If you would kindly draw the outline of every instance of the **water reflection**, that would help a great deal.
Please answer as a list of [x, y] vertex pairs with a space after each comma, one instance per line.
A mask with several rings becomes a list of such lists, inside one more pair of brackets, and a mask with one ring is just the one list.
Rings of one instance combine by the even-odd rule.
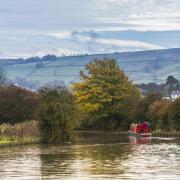
[[55, 148], [43, 147], [43, 153], [45, 149], [45, 153], [40, 156], [42, 165], [41, 168], [42, 176], [48, 178], [55, 178], [59, 177], [63, 178], [68, 177], [70, 178], [72, 174], [73, 179], [78, 178], [76, 179], [88, 177], [94, 178], [94, 175], [97, 179], [99, 175], [102, 179], [102, 177], [115, 177], [116, 175], [124, 173], [125, 170], [121, 167], [121, 162], [128, 158], [131, 148], [128, 144], [121, 143], [105, 144], [96, 144], [91, 145], [75, 145], [70, 147], [66, 146], [62, 148], [62, 146], [58, 146]]
[[129, 138], [129, 143], [132, 145], [145, 144], [151, 144], [151, 142], [152, 138], [150, 137], [140, 137], [131, 136], [127, 137]]
[[150, 142], [146, 140], [140, 140], [129, 138], [131, 139], [107, 140], [87, 140], [83, 141], [78, 144], [69, 146], [49, 145], [39, 145], [16, 147], [6, 148], [0, 149], [0, 179], [4, 180], [9, 179], [36, 179], [75, 179], [79, 180], [84, 179], [154, 179], [180, 179], [180, 143], [173, 141], [164, 142], [159, 140], [158, 141], [153, 139]]
[[75, 171], [72, 167], [73, 162], [74, 164], [75, 156], [74, 151], [72, 146], [56, 146], [46, 145], [42, 145], [41, 148], [40, 161], [41, 159], [41, 176], [44, 177], [54, 179], [58, 177], [65, 177], [74, 173], [75, 173]]
[[38, 156], [40, 149], [36, 146], [21, 146], [19, 147], [15, 147], [1, 148], [0, 151], [0, 178], [1, 180], [12, 179], [12, 180], [15, 179], [21, 180], [21, 179], [25, 180], [30, 179], [37, 179], [39, 178], [41, 174], [40, 167], [40, 160]]
[[154, 144], [148, 145], [143, 144], [139, 146], [133, 146], [131, 154], [129, 154], [129, 158], [125, 161], [122, 164], [126, 170], [126, 172], [122, 176], [130, 179], [160, 179], [164, 180], [165, 179], [167, 180], [180, 179], [180, 156], [179, 152], [180, 150], [180, 146], [179, 144], [169, 143], [164, 143], [156, 144], [158, 143]]

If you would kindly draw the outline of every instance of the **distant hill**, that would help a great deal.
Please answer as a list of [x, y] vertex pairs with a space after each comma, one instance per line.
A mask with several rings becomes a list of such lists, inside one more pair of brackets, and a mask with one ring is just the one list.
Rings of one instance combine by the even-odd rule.
[[24, 86], [35, 88], [39, 87], [45, 84], [49, 84], [53, 83], [57, 84], [60, 83], [64, 83], [67, 85], [72, 82], [79, 80], [79, 71], [83, 69], [86, 64], [95, 58], [99, 59], [108, 58], [115, 58], [120, 66], [134, 83], [144, 83], [153, 82], [160, 83], [166, 80], [167, 76], [172, 75], [178, 79], [180, 78], [180, 48], [173, 49], [156, 50], [146, 51], [129, 52], [119, 53], [103, 54], [89, 55], [73, 56], [61, 57], [57, 57], [53, 55], [48, 55], [42, 58], [36, 57], [31, 58], [27, 59], [0, 59], [0, 65], [6, 72], [9, 79], [18, 84]]

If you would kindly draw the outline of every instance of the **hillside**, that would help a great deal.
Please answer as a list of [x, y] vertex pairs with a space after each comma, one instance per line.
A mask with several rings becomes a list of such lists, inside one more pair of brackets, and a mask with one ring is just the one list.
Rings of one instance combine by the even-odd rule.
[[164, 82], [168, 75], [173, 75], [178, 79], [180, 76], [180, 48], [176, 48], [174, 49], [156, 50], [146, 51], [130, 52], [120, 53], [104, 54], [90, 55], [74, 56], [58, 57], [50, 55], [41, 58], [17, 59], [4, 59], [0, 60], [0, 65], [6, 72], [9, 79], [18, 84], [27, 87], [36, 88], [49, 83], [63, 83], [63, 82], [67, 85], [72, 82], [78, 81], [79, 77], [79, 71], [83, 69], [86, 64], [90, 61], [95, 58], [101, 59], [106, 57], [107, 58], [115, 58], [120, 66], [134, 83], [141, 83], [154, 82], [159, 83]]

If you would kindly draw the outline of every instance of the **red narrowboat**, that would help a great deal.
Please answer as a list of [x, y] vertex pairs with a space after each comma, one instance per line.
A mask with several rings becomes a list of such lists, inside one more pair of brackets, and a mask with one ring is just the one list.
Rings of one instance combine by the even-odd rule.
[[142, 123], [137, 124], [133, 124], [130, 126], [130, 130], [128, 131], [128, 135], [132, 136], [143, 137], [151, 137], [152, 135], [151, 130], [149, 126], [149, 123], [145, 122], [144, 123], [140, 124]]

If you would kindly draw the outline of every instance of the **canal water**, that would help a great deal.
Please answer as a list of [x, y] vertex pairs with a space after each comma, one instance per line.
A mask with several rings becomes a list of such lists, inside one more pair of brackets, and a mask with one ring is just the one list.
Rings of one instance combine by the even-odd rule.
[[3, 180], [17, 180], [34, 180], [38, 179], [83, 180], [95, 179], [98, 180], [103, 179], [140, 180], [149, 179], [167, 180], [180, 179], [180, 144], [179, 140], [169, 139], [163, 139], [159, 138], [155, 139], [151, 139], [147, 138], [143, 139], [138, 139], [134, 138], [128, 139], [121, 138], [117, 139], [85, 139], [78, 142], [77, 144], [64, 146], [60, 145], [51, 145], [47, 144], [41, 145], [34, 145], [0, 148], [0, 179]]

